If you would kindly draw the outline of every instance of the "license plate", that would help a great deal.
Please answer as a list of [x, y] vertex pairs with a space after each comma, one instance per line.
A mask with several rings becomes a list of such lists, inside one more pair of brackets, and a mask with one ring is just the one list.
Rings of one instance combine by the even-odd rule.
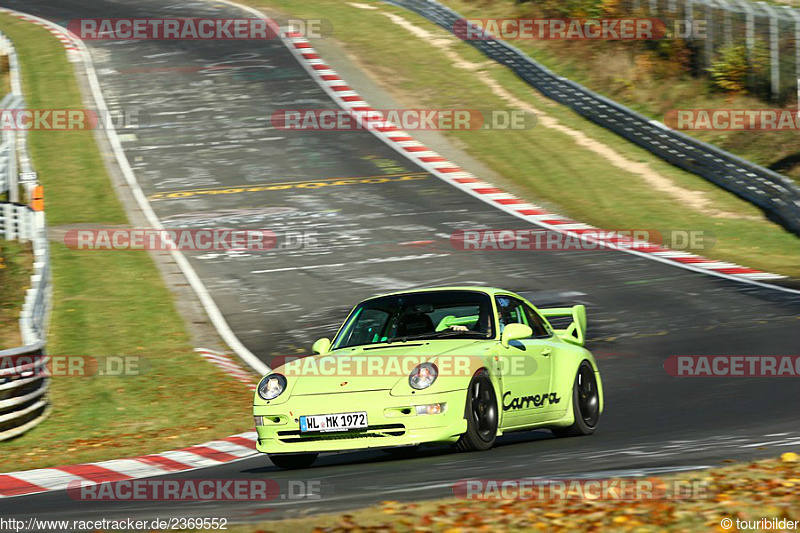
[[309, 415], [300, 417], [300, 428], [301, 432], [323, 432], [346, 431], [353, 429], [362, 429], [368, 427], [366, 412], [352, 412], [350, 413], [345, 413], [322, 415]]

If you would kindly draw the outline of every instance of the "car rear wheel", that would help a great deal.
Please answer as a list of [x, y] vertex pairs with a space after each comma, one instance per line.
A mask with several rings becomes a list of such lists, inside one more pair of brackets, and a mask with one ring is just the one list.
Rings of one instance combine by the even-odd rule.
[[467, 430], [459, 439], [456, 444], [456, 448], [460, 451], [478, 451], [487, 450], [491, 448], [496, 438], [498, 423], [498, 410], [496, 397], [492, 383], [486, 371], [480, 371], [471, 380], [467, 393], [465, 412], [465, 417], [467, 421]]
[[573, 387], [572, 396], [572, 406], [575, 420], [571, 426], [559, 428], [552, 428], [552, 432], [558, 437], [564, 437], [586, 435], [592, 434], [596, 429], [600, 415], [599, 410], [600, 405], [599, 390], [593, 369], [587, 361], [583, 361], [579, 367]]
[[284, 469], [302, 469], [311, 466], [318, 456], [318, 453], [302, 453], [298, 454], [270, 454], [269, 457], [273, 464], [278, 467]]

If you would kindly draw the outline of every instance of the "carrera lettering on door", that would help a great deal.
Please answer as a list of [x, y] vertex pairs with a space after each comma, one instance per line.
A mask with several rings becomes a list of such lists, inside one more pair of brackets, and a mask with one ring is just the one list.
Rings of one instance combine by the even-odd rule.
[[543, 407], [547, 403], [551, 405], [560, 403], [560, 399], [555, 392], [520, 397], [508, 399], [511, 395], [511, 391], [507, 391], [503, 396], [503, 411], [526, 409], [530, 406], [534, 408]]

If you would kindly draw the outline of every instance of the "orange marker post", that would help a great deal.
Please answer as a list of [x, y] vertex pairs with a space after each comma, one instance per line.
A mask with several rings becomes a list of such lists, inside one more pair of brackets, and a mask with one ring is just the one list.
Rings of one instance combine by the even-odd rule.
[[36, 212], [40, 212], [44, 210], [43, 186], [39, 185], [33, 189], [30, 206], [32, 210]]

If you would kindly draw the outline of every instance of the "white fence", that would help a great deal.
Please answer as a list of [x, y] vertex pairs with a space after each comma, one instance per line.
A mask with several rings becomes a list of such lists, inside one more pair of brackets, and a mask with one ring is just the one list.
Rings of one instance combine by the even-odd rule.
[[0, 203], [0, 237], [9, 240], [14, 240], [24, 242], [33, 241], [36, 232], [35, 227], [35, 215], [29, 206], [10, 203]]
[[[49, 248], [43, 211], [35, 211], [19, 201], [23, 199], [30, 200], [35, 189], [39, 185], [28, 154], [26, 132], [9, 130], [0, 132], [0, 195], [7, 195], [8, 202], [0, 202], [0, 238], [32, 243], [34, 258], [34, 270], [29, 288], [26, 292], [19, 322], [23, 347], [0, 351], [0, 441], [7, 440], [28, 431], [46, 418], [51, 410], [47, 395], [49, 381], [46, 370], [47, 358], [45, 350], [47, 325], [52, 295]], [[24, 109], [24, 103], [21, 90], [18, 59], [12, 43], [0, 32], [0, 55], [8, 55], [12, 90], [0, 103], [0, 109]]]
[[782, 101], [791, 101], [796, 95], [800, 98], [800, 10], [787, 6], [775, 6], [762, 1], [756, 2], [749, 0], [621, 0], [620, 5], [627, 9], [669, 22], [668, 27], [674, 27], [672, 23], [679, 21], [686, 27], [687, 22], [699, 29], [697, 22], [702, 22], [702, 32], [688, 32], [688, 41], [693, 42], [700, 55], [702, 67], [709, 67], [722, 46], [739, 45], [744, 46], [751, 71], [747, 83], [748, 89], [755, 94]]

